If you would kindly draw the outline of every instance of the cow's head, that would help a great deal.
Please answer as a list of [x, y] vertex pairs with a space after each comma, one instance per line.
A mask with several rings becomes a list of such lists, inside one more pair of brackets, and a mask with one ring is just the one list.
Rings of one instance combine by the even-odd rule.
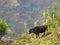
[[30, 29], [29, 32], [30, 35], [33, 31], [33, 29]]

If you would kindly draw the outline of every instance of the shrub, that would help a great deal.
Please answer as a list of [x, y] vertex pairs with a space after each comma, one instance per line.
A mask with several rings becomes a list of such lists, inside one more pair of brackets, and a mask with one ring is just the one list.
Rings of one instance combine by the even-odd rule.
[[1, 41], [1, 37], [6, 34], [7, 24], [5, 21], [0, 18], [0, 39]]

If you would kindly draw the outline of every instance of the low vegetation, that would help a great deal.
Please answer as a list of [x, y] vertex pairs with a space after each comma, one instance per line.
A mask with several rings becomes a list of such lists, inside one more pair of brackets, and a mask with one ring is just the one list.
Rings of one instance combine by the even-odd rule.
[[[42, 14], [45, 21], [44, 24], [48, 25], [48, 31], [47, 31], [45, 36], [43, 36], [43, 38], [41, 33], [37, 39], [36, 36], [33, 32], [30, 36], [28, 33], [29, 32], [26, 32], [22, 34], [20, 34], [17, 38], [11, 45], [60, 45], [60, 27], [59, 29], [60, 25], [60, 0], [58, 0], [58, 2], [57, 3], [53, 3], [51, 7], [44, 11], [43, 14]], [[37, 21], [36, 24], [35, 26], [37, 26]]]
[[[50, 9], [49, 7], [48, 9], [44, 11], [42, 15], [44, 15], [41, 17], [43, 17], [45, 21], [43, 25], [45, 24], [48, 25], [48, 31], [45, 32], [47, 33], [43, 36], [42, 37], [43, 33], [39, 34], [39, 35], [36, 39], [36, 35], [34, 33], [30, 34], [28, 34], [29, 32], [30, 31], [26, 29], [26, 24], [27, 26], [26, 22], [24, 23], [26, 31], [25, 29], [25, 32], [24, 32], [16, 37], [16, 39], [10, 44], [13, 45], [60, 45], [60, 27], [59, 29], [60, 25], [60, 0], [58, 0], [58, 2], [57, 3], [53, 3]], [[36, 23], [38, 22], [37, 20], [34, 24], [35, 24], [35, 26], [39, 25]], [[1, 40], [0, 42], [1, 44]], [[8, 45], [9, 45], [9, 44], [8, 43]]]
[[3, 20], [0, 18], [0, 39], [1, 41], [1, 37], [6, 34], [8, 33], [6, 33], [7, 27], [7, 23]]
[[41, 33], [37, 39], [36, 36], [36, 35], [32, 33], [30, 36], [28, 33], [24, 33], [18, 36], [16, 39], [11, 45], [60, 45], [60, 30], [52, 29], [50, 29], [50, 30], [46, 32], [46, 35], [42, 37], [42, 35]]

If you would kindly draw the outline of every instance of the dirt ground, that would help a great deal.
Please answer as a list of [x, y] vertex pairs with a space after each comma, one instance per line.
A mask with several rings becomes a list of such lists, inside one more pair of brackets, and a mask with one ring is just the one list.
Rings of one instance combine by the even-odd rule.
[[14, 41], [8, 41], [6, 42], [0, 42], [0, 45], [9, 45]]

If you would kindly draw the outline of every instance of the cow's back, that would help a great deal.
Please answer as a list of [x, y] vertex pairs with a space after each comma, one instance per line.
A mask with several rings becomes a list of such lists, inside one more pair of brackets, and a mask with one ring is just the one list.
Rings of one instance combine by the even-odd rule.
[[47, 26], [39, 26], [37, 30], [38, 31], [41, 33], [46, 31], [47, 30]]

